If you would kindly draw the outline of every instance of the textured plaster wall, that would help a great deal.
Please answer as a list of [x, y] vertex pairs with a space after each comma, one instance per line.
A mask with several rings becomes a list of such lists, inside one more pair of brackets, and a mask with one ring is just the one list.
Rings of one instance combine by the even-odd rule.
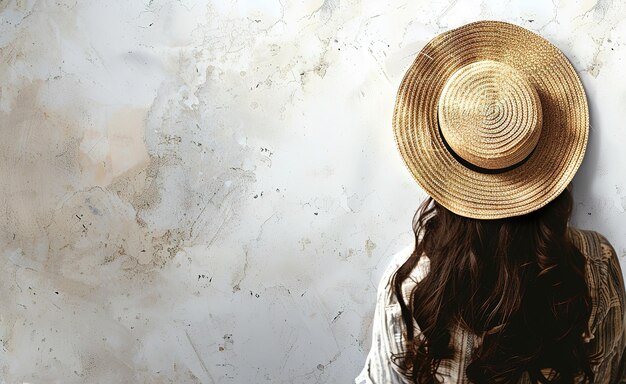
[[579, 72], [588, 93], [592, 125], [587, 156], [575, 180], [575, 225], [599, 230], [613, 242], [621, 258], [626, 257], [625, 109], [626, 9], [622, 1], [337, 1], [164, 1], [56, 1], [1, 1], [0, 9], [0, 383], [348, 383], [359, 372], [369, 347], [375, 288], [387, 260], [412, 241], [411, 218], [424, 195], [405, 168], [395, 148], [390, 125], [395, 93], [404, 73], [421, 47], [437, 33], [477, 19], [505, 19], [540, 33], [561, 48]]

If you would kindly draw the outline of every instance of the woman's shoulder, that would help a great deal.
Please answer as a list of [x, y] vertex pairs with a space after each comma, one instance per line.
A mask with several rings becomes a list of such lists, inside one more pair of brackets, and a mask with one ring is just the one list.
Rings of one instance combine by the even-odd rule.
[[[626, 294], [624, 286], [624, 282], [623, 273], [617, 253], [614, 247], [607, 237], [601, 233], [594, 230], [569, 227], [570, 238], [575, 245], [587, 259], [587, 270], [588, 274], [587, 279], [591, 289], [593, 297], [595, 292], [599, 296], [595, 298], [598, 302], [599, 307], [618, 304], [623, 307], [626, 307]], [[605, 302], [599, 302], [603, 299]], [[599, 295], [600, 291], [603, 295]]]
[[568, 231], [571, 240], [584, 256], [594, 261], [602, 261], [606, 262], [612, 259], [617, 259], [617, 254], [611, 242], [601, 233], [597, 231], [589, 229], [585, 229], [569, 226]]
[[[391, 287], [393, 274], [412, 256], [415, 250], [415, 245], [411, 244], [404, 247], [393, 254], [386, 266], [380, 281], [378, 289], [379, 293], [385, 295], [384, 299], [387, 305], [395, 304], [395, 298], [391, 294]], [[405, 302], [407, 302], [412, 288], [427, 275], [430, 269], [430, 259], [423, 253], [419, 258], [417, 262], [413, 267], [409, 276], [402, 284], [402, 291]]]
[[[623, 332], [624, 322], [626, 314], [626, 293], [623, 273], [617, 253], [608, 238], [598, 231], [570, 227], [571, 240], [584, 255], [587, 259], [587, 278], [594, 307], [590, 321], [590, 327], [593, 333], [599, 325], [606, 329], [611, 329], [615, 332]], [[615, 342], [617, 338], [613, 338], [611, 342]]]
[[591, 297], [594, 304], [592, 314], [589, 321], [590, 325], [593, 352], [603, 352], [603, 358], [600, 364], [604, 367], [598, 370], [602, 376], [596, 378], [603, 382], [608, 382], [615, 378], [626, 377], [626, 291], [623, 273], [616, 250], [607, 237], [597, 231], [573, 228], [570, 231], [572, 240], [575, 244], [587, 258], [587, 280], [589, 284]]

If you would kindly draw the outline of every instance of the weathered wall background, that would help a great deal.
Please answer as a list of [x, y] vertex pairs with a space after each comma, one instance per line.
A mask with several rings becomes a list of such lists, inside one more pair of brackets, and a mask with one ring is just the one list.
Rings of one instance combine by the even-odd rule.
[[368, 349], [376, 283], [388, 259], [412, 241], [411, 218], [424, 195], [404, 167], [393, 143], [390, 123], [397, 86], [417, 51], [437, 33], [477, 19], [504, 19], [537, 31], [561, 48], [577, 69], [588, 92], [592, 127], [587, 156], [574, 182], [576, 203], [574, 224], [602, 232], [613, 242], [621, 258], [626, 257], [626, 129], [626, 85], [623, 68], [626, 57], [626, 7], [620, 1], [481, 1], [187, 1], [0, 1], [0, 382], [7, 383], [348, 383], [359, 372]]

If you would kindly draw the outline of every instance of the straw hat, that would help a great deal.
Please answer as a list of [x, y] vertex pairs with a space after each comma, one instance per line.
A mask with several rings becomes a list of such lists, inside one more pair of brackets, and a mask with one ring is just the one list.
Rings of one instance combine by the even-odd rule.
[[483, 219], [495, 219], [525, 214], [541, 208], [559, 195], [573, 178], [583, 159], [588, 137], [589, 124], [588, 107], [583, 87], [573, 67], [560, 50], [539, 35], [513, 24], [497, 21], [477, 21], [442, 33], [427, 43], [419, 53], [403, 78], [398, 91], [393, 119], [394, 137], [404, 163], [420, 186], [441, 205], [462, 216]]

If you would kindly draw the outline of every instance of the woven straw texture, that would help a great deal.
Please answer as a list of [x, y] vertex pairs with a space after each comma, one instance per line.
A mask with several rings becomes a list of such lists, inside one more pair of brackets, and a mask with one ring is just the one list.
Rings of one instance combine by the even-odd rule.
[[583, 159], [588, 138], [589, 124], [588, 106], [583, 87], [573, 67], [561, 51], [541, 36], [516, 25], [499, 21], [477, 21], [437, 35], [420, 51], [401, 82], [397, 95], [393, 119], [393, 130], [397, 147], [407, 168], [421, 187], [441, 205], [462, 216], [481, 219], [497, 219], [525, 214], [541, 208], [559, 195], [573, 178]]

